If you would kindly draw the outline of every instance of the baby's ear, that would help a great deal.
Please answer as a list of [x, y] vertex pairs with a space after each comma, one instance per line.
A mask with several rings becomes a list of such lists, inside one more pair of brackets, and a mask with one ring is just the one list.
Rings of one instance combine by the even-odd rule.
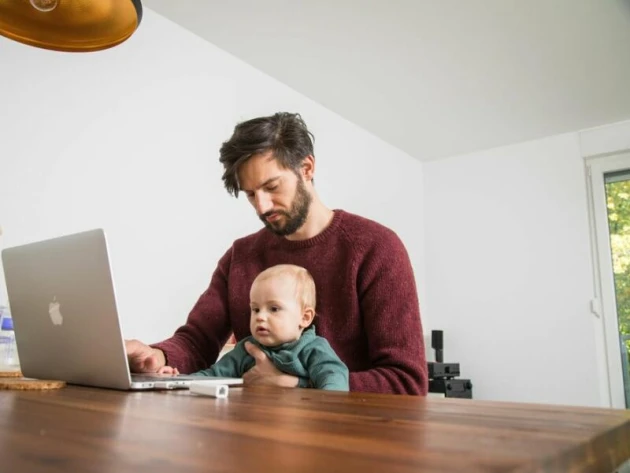
[[302, 319], [300, 324], [300, 328], [304, 329], [310, 326], [315, 316], [315, 312], [313, 308], [311, 307], [307, 307], [303, 310]]

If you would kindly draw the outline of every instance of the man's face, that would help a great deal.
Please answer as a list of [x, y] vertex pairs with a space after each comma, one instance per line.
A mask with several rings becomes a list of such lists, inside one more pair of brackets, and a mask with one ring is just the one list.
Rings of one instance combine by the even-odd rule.
[[281, 236], [291, 235], [301, 228], [306, 220], [312, 199], [302, 178], [297, 176], [292, 170], [281, 168], [270, 152], [266, 152], [252, 157], [240, 167], [238, 174], [240, 188], [246, 195], [249, 201], [254, 207], [259, 217], [268, 229]]

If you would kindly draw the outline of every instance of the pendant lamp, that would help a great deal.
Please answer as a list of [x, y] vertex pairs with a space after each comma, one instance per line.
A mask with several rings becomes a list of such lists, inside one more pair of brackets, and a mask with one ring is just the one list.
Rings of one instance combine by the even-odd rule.
[[132, 35], [140, 23], [142, 15], [141, 0], [0, 0], [0, 35], [36, 47], [53, 50], [71, 52], [86, 52], [107, 49], [123, 42]]

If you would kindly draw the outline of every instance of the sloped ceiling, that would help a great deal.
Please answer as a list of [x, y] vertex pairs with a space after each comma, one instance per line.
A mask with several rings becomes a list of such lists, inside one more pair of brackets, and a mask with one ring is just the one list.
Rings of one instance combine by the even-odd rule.
[[144, 5], [275, 78], [418, 159], [429, 160], [630, 119], [630, 0], [247, 0], [144, 0]]

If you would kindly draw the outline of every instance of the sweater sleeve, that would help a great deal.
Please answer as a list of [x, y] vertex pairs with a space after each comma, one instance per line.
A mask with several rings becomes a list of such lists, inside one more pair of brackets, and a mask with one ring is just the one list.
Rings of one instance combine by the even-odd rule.
[[373, 235], [365, 245], [362, 259], [359, 263], [357, 280], [362, 316], [367, 339], [371, 368], [363, 371], [350, 373], [350, 386], [352, 391], [425, 395], [428, 390], [428, 376], [418, 298], [413, 270], [405, 247], [396, 234], [388, 230], [380, 234]]
[[315, 340], [306, 347], [303, 352], [303, 364], [307, 368], [311, 386], [316, 389], [342, 391], [349, 391], [349, 372], [347, 367], [336, 354], [324, 337], [316, 337]]
[[224, 355], [210, 368], [193, 373], [195, 375], [205, 376], [209, 377], [213, 376], [218, 377], [241, 377], [245, 371], [246, 359], [249, 355], [244, 348], [244, 344], [242, 340], [230, 351]]
[[232, 249], [229, 249], [220, 260], [212, 277], [209, 287], [200, 297], [190, 313], [185, 324], [177, 329], [174, 335], [170, 338], [152, 346], [163, 351], [169, 366], [175, 367], [182, 373], [192, 373], [211, 366], [217, 359], [221, 349], [229, 337], [231, 331], [228, 310], [228, 292], [227, 283], [232, 253]]

